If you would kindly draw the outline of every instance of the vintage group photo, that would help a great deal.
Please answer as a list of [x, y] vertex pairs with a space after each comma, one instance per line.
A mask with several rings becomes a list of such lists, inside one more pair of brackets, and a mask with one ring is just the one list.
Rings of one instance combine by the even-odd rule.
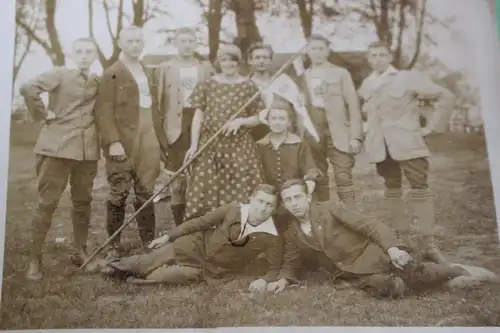
[[116, 328], [206, 328], [252, 326], [500, 326], [500, 250], [476, 59], [468, 41], [474, 38], [470, 19], [478, 2], [450, 0], [16, 0], [9, 163], [0, 329]]

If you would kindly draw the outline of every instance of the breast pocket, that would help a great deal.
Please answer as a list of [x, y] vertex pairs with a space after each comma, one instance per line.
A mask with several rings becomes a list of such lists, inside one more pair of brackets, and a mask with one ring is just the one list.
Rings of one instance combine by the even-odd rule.
[[333, 77], [331, 78], [327, 78], [323, 83], [323, 90], [326, 96], [337, 96], [342, 95], [343, 91], [342, 90], [341, 78], [339, 77]]

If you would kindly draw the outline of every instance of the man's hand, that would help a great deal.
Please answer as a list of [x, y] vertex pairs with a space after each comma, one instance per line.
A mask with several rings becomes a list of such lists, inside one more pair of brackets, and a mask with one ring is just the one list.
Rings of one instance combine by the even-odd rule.
[[410, 262], [412, 258], [411, 257], [407, 252], [400, 249], [396, 247], [392, 247], [387, 250], [387, 252], [389, 257], [393, 265], [399, 269], [401, 269]]
[[114, 142], [110, 144], [109, 149], [109, 155], [111, 159], [117, 162], [121, 162], [125, 161], [127, 157], [124, 149], [121, 143], [119, 142]]
[[276, 294], [281, 292], [287, 287], [288, 283], [288, 281], [287, 280], [282, 278], [283, 279], [277, 280], [279, 281], [272, 282], [267, 285], [267, 290], [275, 293]]
[[51, 110], [47, 110], [46, 116], [45, 119], [47, 121], [52, 120], [56, 118], [56, 114], [52, 111]]
[[266, 290], [267, 284], [267, 283], [264, 279], [260, 278], [251, 283], [249, 286], [249, 291], [252, 292], [256, 293], [260, 293]]
[[362, 145], [361, 141], [360, 141], [356, 139], [351, 139], [350, 141], [350, 145], [352, 152], [352, 153], [357, 154], [361, 152]]
[[161, 247], [168, 243], [169, 239], [169, 238], [168, 234], [166, 234], [162, 236], [153, 240], [149, 245], [148, 248], [152, 249], [156, 249]]

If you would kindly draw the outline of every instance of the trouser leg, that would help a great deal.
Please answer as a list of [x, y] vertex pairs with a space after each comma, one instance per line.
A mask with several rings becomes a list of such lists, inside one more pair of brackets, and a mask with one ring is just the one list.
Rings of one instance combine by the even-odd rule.
[[321, 137], [319, 142], [315, 141], [315, 140], [311, 135], [306, 132], [304, 135], [304, 140], [308, 143], [309, 147], [317, 168], [321, 175], [316, 179], [316, 185], [315, 190], [313, 194], [313, 201], [322, 202], [330, 200], [330, 188], [328, 170], [328, 163], [327, 152], [328, 154], [326, 136]]
[[[106, 229], [109, 237], [115, 233], [121, 226], [124, 222], [126, 203], [133, 181], [132, 176], [130, 171], [123, 171], [119, 172], [115, 172], [108, 175], [108, 183], [110, 187], [107, 203], [107, 214]], [[118, 235], [111, 244], [112, 249], [116, 250], [120, 248], [120, 235]]]
[[355, 165], [355, 155], [343, 152], [334, 147], [330, 137], [328, 140], [328, 152], [329, 160], [333, 167], [334, 177], [336, 184], [338, 196], [342, 202], [349, 204], [355, 204], [355, 192], [352, 172]]
[[[155, 216], [154, 203], [149, 203], [137, 214], [136, 219], [138, 227], [139, 236], [144, 246], [147, 246], [155, 237], [155, 230], [156, 220]], [[153, 191], [151, 189], [147, 188], [141, 184], [140, 180], [136, 178], [134, 183], [135, 199], [134, 206], [136, 211], [146, 203], [149, 198], [153, 195]]]

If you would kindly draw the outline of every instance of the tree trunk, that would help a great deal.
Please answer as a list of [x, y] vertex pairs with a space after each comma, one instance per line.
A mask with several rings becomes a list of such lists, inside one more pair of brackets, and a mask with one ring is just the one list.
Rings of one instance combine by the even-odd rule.
[[403, 38], [404, 32], [406, 28], [406, 15], [405, 11], [407, 4], [407, 0], [399, 0], [399, 19], [398, 30], [397, 43], [393, 58], [393, 65], [397, 68], [403, 68]]
[[297, 0], [297, 4], [299, 9], [299, 15], [303, 34], [306, 39], [310, 37], [312, 33], [313, 25], [313, 14], [314, 14], [313, 10], [314, 0]]
[[143, 27], [144, 23], [144, 0], [132, 0], [133, 8], [133, 25], [140, 27]]
[[212, 63], [215, 61], [219, 46], [220, 42], [220, 33], [222, 17], [222, 0], [210, 0], [209, 5], [207, 16], [208, 26], [208, 33], [209, 55], [209, 59]]
[[58, 66], [65, 66], [65, 55], [62, 49], [57, 30], [55, 23], [55, 16], [57, 4], [57, 0], [46, 0], [46, 16], [45, 20], [47, 32], [50, 41], [51, 47], [51, 58], [53, 65]]
[[235, 42], [240, 48], [243, 54], [244, 58], [246, 58], [246, 54], [250, 45], [255, 42], [262, 40], [258, 27], [256, 23], [255, 8], [254, 0], [239, 0], [232, 2], [232, 9], [236, 15], [237, 37]]
[[421, 8], [419, 14], [419, 23], [417, 33], [416, 44], [416, 48], [412, 58], [409, 63], [406, 69], [410, 69], [414, 67], [417, 61], [420, 54], [423, 35], [424, 23], [426, 15], [426, 10], [427, 0], [422, 0], [422, 3]]

